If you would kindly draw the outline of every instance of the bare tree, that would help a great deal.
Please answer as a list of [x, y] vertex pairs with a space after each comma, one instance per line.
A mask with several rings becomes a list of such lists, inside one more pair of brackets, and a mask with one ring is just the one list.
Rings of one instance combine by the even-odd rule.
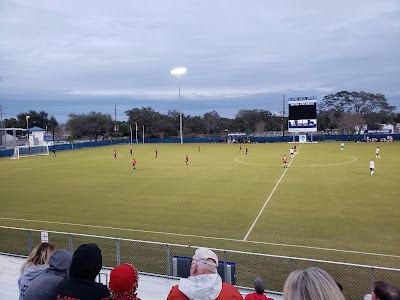
[[266, 130], [265, 129], [266, 122], [262, 121], [259, 122], [255, 124], [255, 129], [256, 133], [262, 133]]
[[365, 121], [363, 117], [360, 113], [352, 112], [344, 112], [338, 120], [338, 125], [339, 129], [340, 129], [348, 134], [353, 134], [358, 128], [358, 133], [359, 135], [362, 128], [364, 124], [365, 126]]

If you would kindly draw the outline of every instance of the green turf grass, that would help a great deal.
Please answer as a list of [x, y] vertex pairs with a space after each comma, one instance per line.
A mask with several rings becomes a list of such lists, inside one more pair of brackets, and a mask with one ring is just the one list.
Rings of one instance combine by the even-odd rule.
[[[202, 144], [200, 153], [196, 144], [133, 144], [133, 157], [129, 155], [129, 144], [58, 152], [57, 157], [47, 156], [25, 158], [18, 160], [0, 159], [1, 200], [0, 225], [84, 233], [240, 250], [393, 267], [400, 267], [400, 259], [395, 257], [323, 250], [315, 248], [337, 249], [399, 256], [400, 236], [399, 199], [400, 143], [345, 143], [344, 151], [340, 151], [340, 143], [326, 143], [298, 145], [298, 153], [292, 162], [289, 154], [290, 144], [283, 143], [265, 144], [249, 144], [249, 154], [239, 153], [239, 145]], [[36, 220], [121, 228], [139, 231], [10, 220], [4, 218]], [[247, 241], [243, 240], [275, 186], [274, 192], [248, 236]], [[376, 174], [370, 177], [369, 164], [370, 157], [376, 161]], [[282, 156], [284, 152], [288, 157], [289, 166], [283, 177]], [[375, 159], [375, 149], [378, 144], [381, 149], [381, 159]], [[137, 159], [136, 171], [132, 171], [131, 158]], [[185, 154], [189, 154], [189, 167], [185, 167]], [[113, 159], [113, 148], [118, 152], [118, 160]], [[155, 159], [155, 148], [159, 150]]]

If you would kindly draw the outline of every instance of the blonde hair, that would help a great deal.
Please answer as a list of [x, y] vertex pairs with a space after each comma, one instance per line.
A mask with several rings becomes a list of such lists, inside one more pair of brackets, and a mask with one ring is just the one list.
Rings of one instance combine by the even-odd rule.
[[321, 269], [314, 267], [312, 267], [305, 270], [297, 270], [291, 273], [287, 279], [284, 286], [284, 300], [346, 300], [337, 285], [337, 284], [327, 272]]
[[55, 248], [52, 244], [48, 243], [42, 243], [38, 245], [33, 249], [33, 250], [25, 261], [21, 268], [21, 272], [23, 272], [24, 271], [26, 267], [31, 266], [44, 265], [48, 266], [48, 263], [51, 256], [55, 250]]

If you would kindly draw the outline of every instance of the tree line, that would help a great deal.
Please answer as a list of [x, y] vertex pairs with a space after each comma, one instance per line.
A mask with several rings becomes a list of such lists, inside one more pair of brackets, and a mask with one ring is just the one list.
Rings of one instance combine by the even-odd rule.
[[[339, 130], [343, 133], [360, 133], [363, 126], [367, 125], [369, 129], [378, 129], [379, 124], [389, 124], [400, 123], [400, 113], [395, 112], [396, 108], [390, 105], [384, 95], [364, 92], [354, 92], [342, 91], [335, 94], [326, 95], [318, 105], [318, 131], [325, 131]], [[131, 130], [135, 132], [137, 123], [139, 132], [141, 132], [144, 125], [146, 137], [157, 137], [166, 138], [179, 136], [179, 111], [171, 110], [166, 114], [159, 113], [151, 107], [141, 107], [124, 111], [129, 120], [115, 122], [111, 115], [93, 111], [87, 114], [80, 114], [70, 113], [65, 126], [72, 138], [87, 138], [96, 140], [100, 137], [123, 137], [130, 136]], [[288, 115], [274, 114], [267, 110], [255, 109], [240, 109], [233, 118], [222, 117], [214, 110], [206, 113], [201, 116], [193, 116], [182, 114], [183, 130], [184, 137], [220, 136], [229, 132], [243, 132], [249, 134], [261, 134], [266, 132], [286, 130]], [[52, 132], [54, 137], [54, 133], [59, 125], [54, 116], [49, 117], [47, 113], [43, 111], [38, 112], [32, 110], [18, 114], [16, 118], [5, 119], [5, 127], [17, 127], [26, 128], [26, 116], [29, 115], [29, 127], [37, 126]]]
[[337, 129], [350, 134], [356, 132], [359, 134], [365, 124], [368, 129], [379, 129], [379, 124], [389, 124], [400, 123], [400, 114], [395, 112], [396, 107], [389, 104], [385, 96], [379, 93], [375, 94], [362, 91], [358, 92], [341, 91], [336, 93], [325, 96], [319, 105], [318, 122], [319, 130], [331, 131]]
[[[53, 115], [49, 117], [47, 112], [43, 111], [37, 112], [33, 110], [29, 110], [31, 111], [24, 112], [17, 115], [16, 118], [10, 118], [4, 120], [4, 128], [22, 128], [26, 129], [28, 125], [30, 128], [35, 127], [39, 127], [45, 129], [53, 134], [53, 140], [57, 127], [58, 129], [59, 123]], [[28, 121], [27, 116], [29, 116]]]

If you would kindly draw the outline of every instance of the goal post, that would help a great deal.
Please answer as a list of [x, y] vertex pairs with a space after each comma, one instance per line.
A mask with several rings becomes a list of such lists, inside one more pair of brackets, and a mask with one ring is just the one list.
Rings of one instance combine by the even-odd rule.
[[19, 159], [24, 157], [28, 157], [40, 155], [49, 155], [49, 149], [47, 145], [36, 145], [32, 146], [16, 146], [14, 149], [14, 153], [11, 159]]

